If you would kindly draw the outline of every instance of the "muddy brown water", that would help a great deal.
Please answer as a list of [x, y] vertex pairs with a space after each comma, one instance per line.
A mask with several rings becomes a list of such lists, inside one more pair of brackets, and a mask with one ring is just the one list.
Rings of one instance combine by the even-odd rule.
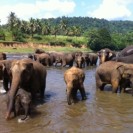
[[[109, 91], [100, 92], [96, 90], [95, 81], [95, 73], [96, 67], [89, 67], [84, 69], [86, 77], [84, 84], [87, 96], [87, 100], [83, 101], [80, 100], [81, 96], [78, 92], [78, 97], [79, 101], [77, 103], [70, 105], [67, 104], [66, 97], [66, 86], [63, 77], [64, 72], [69, 68], [51, 67], [47, 69], [47, 82], [45, 94], [45, 102], [38, 104], [35, 108], [31, 113], [31, 118], [26, 121], [27, 122], [22, 123], [18, 123], [19, 116], [7, 122], [4, 117], [6, 108], [5, 99], [5, 94], [0, 94], [0, 133], [58, 133], [133, 133], [133, 97], [129, 94], [124, 93], [120, 94], [113, 94]], [[2, 83], [0, 83], [0, 89], [2, 89]]]

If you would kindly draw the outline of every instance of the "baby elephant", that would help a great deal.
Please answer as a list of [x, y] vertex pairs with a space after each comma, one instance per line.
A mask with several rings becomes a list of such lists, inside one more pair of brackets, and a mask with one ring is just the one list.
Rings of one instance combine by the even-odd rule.
[[23, 108], [25, 112], [25, 116], [20, 119], [21, 120], [26, 120], [26, 119], [30, 112], [31, 97], [31, 93], [26, 91], [26, 90], [19, 88], [15, 98], [15, 99], [14, 114], [17, 115], [20, 110], [21, 106]]
[[64, 73], [64, 79], [67, 87], [66, 92], [67, 90], [67, 99], [68, 105], [71, 105], [71, 100], [72, 100], [76, 99], [76, 95], [78, 90], [80, 90], [81, 96], [82, 96], [82, 100], [85, 100], [86, 98], [85, 90], [84, 87], [83, 83], [85, 78], [85, 74], [83, 70], [74, 66], [69, 69], [65, 71], [67, 72]]

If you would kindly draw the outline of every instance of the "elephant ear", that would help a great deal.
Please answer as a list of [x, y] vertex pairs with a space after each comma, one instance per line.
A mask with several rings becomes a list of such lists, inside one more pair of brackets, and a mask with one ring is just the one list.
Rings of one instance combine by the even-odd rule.
[[117, 67], [118, 70], [122, 76], [122, 78], [129, 79], [130, 79], [132, 75], [126, 70], [124, 65], [121, 65]]
[[109, 52], [109, 57], [112, 57], [113, 55], [113, 53], [111, 52]]
[[125, 69], [124, 65], [121, 65], [117, 67], [117, 69], [120, 73], [122, 75], [123, 74]]

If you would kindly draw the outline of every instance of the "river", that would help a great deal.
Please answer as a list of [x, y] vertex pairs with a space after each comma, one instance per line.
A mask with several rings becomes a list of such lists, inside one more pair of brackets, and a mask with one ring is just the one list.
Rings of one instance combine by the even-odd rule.
[[[0, 111], [0, 133], [133, 133], [133, 98], [131, 94], [123, 93], [119, 94], [114, 94], [110, 91], [105, 91], [101, 92], [96, 90], [95, 79], [95, 73], [96, 67], [89, 67], [84, 69], [86, 78], [84, 84], [87, 96], [87, 100], [83, 101], [79, 100], [81, 99], [80, 93], [78, 93], [78, 97], [79, 101], [77, 103], [70, 105], [67, 104], [66, 93], [66, 86], [63, 77], [64, 73], [68, 68], [54, 67], [47, 68], [47, 81], [45, 95], [45, 102], [37, 105], [34, 110], [31, 111], [31, 118], [26, 121], [27, 122], [22, 123], [18, 123], [19, 116], [9, 121], [5, 120], [6, 102], [6, 94], [0, 94], [0, 104], [1, 102]], [[2, 89], [2, 83], [0, 83], [0, 89]]]

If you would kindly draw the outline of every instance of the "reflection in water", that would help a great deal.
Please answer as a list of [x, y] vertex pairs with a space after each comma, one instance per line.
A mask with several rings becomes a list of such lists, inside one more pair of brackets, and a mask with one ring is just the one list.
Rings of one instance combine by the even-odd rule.
[[[66, 87], [63, 76], [64, 71], [69, 68], [65, 68], [57, 67], [59, 68], [52, 67], [47, 69], [47, 82], [45, 96], [45, 101], [43, 104], [39, 104], [31, 114], [31, 118], [24, 123], [19, 124], [17, 121], [18, 117], [8, 121], [5, 120], [4, 116], [6, 108], [5, 101], [5, 94], [0, 94], [0, 101], [1, 105], [0, 114], [0, 125], [1, 133], [8, 133], [6, 132], [15, 133], [24, 133], [22, 132], [29, 133], [68, 133], [131, 133], [133, 130], [133, 98], [131, 95], [122, 93], [123, 94], [114, 94], [110, 91], [104, 91], [102, 92], [96, 91], [95, 82], [95, 67], [91, 67], [84, 69], [86, 76], [85, 82], [84, 83], [87, 95], [87, 100], [83, 101], [79, 100], [76, 104], [68, 105], [66, 97]], [[77, 97], [81, 98], [80, 93]], [[0, 88], [2, 88], [1, 83], [0, 84]]]

